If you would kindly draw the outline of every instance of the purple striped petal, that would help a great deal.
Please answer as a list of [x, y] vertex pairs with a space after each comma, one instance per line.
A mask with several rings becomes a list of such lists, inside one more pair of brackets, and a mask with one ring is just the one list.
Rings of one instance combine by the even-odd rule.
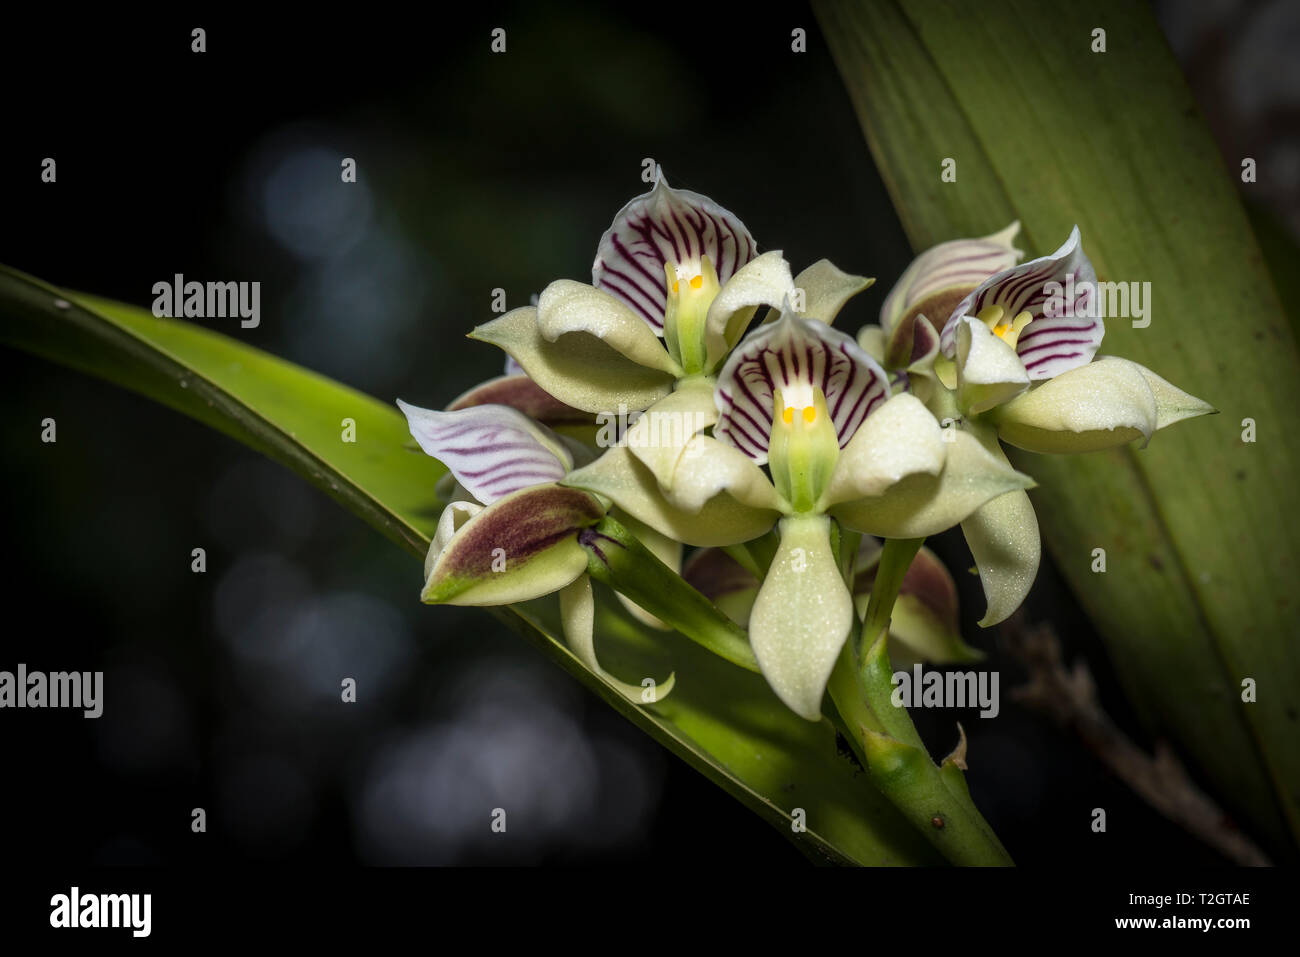
[[741, 267], [757, 256], [755, 242], [738, 218], [705, 196], [690, 191], [672, 189], [660, 173], [654, 189], [632, 200], [617, 214], [610, 229], [602, 236], [593, 268], [593, 285], [620, 299], [661, 335], [666, 307], [665, 263], [673, 265], [681, 279], [701, 275], [700, 258], [707, 254], [723, 286]]
[[774, 390], [779, 387], [788, 398], [801, 389], [821, 388], [842, 449], [846, 445], [867, 415], [890, 395], [885, 371], [850, 337], [816, 320], [796, 317], [788, 309], [782, 319], [751, 332], [731, 354], [719, 375], [714, 398], [720, 414], [713, 436], [736, 447], [759, 465], [766, 463], [774, 413]]
[[1065, 243], [1053, 254], [1024, 263], [987, 279], [954, 309], [941, 334], [941, 349], [950, 358], [956, 353], [956, 329], [963, 316], [976, 316], [990, 306], [1002, 306], [1008, 320], [1027, 310], [1033, 318], [1017, 339], [1016, 348], [1031, 380], [1047, 379], [1090, 362], [1099, 347], [1105, 332], [1096, 290], [1097, 273], [1082, 248], [1079, 231], [1076, 225]]
[[[955, 240], [939, 244], [917, 257], [900, 278], [882, 304], [879, 323], [889, 336], [901, 320], [922, 311], [936, 324], [946, 320], [953, 304], [989, 278], [1011, 267], [1024, 255], [1012, 245], [1020, 226], [1018, 220], [997, 233], [980, 238]], [[949, 309], [940, 312], [945, 301]]]
[[557, 436], [513, 408], [501, 405], [482, 405], [446, 412], [418, 408], [398, 400], [397, 404], [406, 415], [411, 433], [423, 450], [446, 465], [463, 487], [482, 503], [489, 504], [519, 489], [560, 480], [572, 465], [572, 458]]

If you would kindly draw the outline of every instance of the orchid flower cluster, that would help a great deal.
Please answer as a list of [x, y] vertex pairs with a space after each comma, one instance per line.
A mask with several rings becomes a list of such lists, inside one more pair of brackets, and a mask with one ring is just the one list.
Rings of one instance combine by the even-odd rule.
[[[664, 698], [673, 682], [626, 684], [601, 669], [596, 655], [592, 577], [615, 583], [627, 612], [654, 626], [690, 628], [672, 606], [674, 588], [726, 613], [744, 639], [721, 654], [761, 671], [779, 700], [804, 719], [819, 720], [829, 678], [853, 629], [861, 627], [878, 539], [915, 541], [961, 526], [988, 600], [982, 626], [1001, 622], [1022, 603], [1037, 573], [1041, 546], [1027, 476], [1010, 465], [1001, 443], [1043, 453], [1087, 452], [1141, 440], [1178, 421], [1214, 410], [1135, 362], [1096, 355], [1105, 331], [1095, 296], [1096, 275], [1075, 228], [1055, 253], [1025, 262], [1014, 244], [1018, 223], [986, 237], [946, 242], [918, 256], [886, 297], [878, 321], [851, 336], [832, 325], [845, 303], [873, 283], [821, 259], [795, 275], [779, 250], [761, 253], [740, 219], [705, 196], [671, 188], [661, 174], [651, 190], [626, 204], [599, 242], [590, 284], [556, 279], [535, 301], [476, 328], [471, 335], [508, 353], [506, 374], [477, 386], [439, 412], [400, 403], [418, 445], [450, 470], [440, 491], [447, 499], [425, 565], [424, 602], [474, 605], [509, 604], [558, 593], [566, 641], [586, 664], [639, 704]], [[974, 654], [957, 637], [954, 588], [939, 560], [923, 548], [914, 560], [888, 628], [915, 659], [950, 660]], [[606, 570], [622, 553], [634, 553], [644, 574], [610, 578]]]

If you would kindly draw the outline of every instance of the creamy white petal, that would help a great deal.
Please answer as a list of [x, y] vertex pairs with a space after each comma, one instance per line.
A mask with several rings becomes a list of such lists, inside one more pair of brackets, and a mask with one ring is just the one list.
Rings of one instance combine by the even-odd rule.
[[939, 424], [919, 399], [904, 393], [890, 398], [865, 420], [850, 442], [842, 451], [823, 499], [826, 506], [855, 499], [880, 495], [907, 476], [915, 474], [937, 475], [944, 469], [947, 447]]
[[1155, 396], [1142, 367], [1130, 361], [1113, 357], [1104, 357], [1040, 383], [1030, 390], [996, 409], [992, 414], [1002, 440], [1030, 451], [1053, 453], [1087, 452], [1121, 445], [1137, 439], [1148, 440], [1157, 427], [1159, 415]]
[[966, 414], [973, 415], [983, 412], [1016, 396], [1029, 387], [1030, 380], [1023, 363], [1012, 347], [990, 330], [986, 324], [978, 319], [966, 317], [959, 321], [957, 329], [957, 394], [959, 408]]
[[699, 511], [709, 501], [724, 491], [744, 505], [763, 510], [782, 510], [786, 508], [765, 472], [748, 457], [732, 446], [705, 435], [696, 435], [686, 444], [669, 484], [662, 486], [668, 500], [681, 509], [692, 512]]
[[594, 604], [591, 582], [586, 574], [559, 591], [561, 619], [566, 643], [584, 665], [631, 702], [638, 704], [650, 704], [664, 699], [671, 691], [675, 683], [675, 674], [671, 674], [664, 682], [654, 684], [653, 689], [621, 681], [603, 669], [598, 660], [594, 645]]
[[569, 451], [557, 435], [516, 410], [504, 405], [482, 405], [446, 412], [415, 407], [398, 399], [397, 404], [406, 416], [411, 434], [426, 453], [442, 462], [476, 500], [488, 504], [522, 488], [558, 480], [573, 464]]
[[1160, 430], [1185, 419], [1213, 413], [1217, 411], [1214, 407], [1200, 399], [1183, 391], [1140, 364], [1134, 363], [1151, 389], [1156, 405], [1156, 429]]
[[854, 610], [851, 595], [842, 578], [829, 541], [830, 521], [825, 516], [801, 515], [782, 520], [780, 544], [752, 608], [749, 621], [750, 640], [761, 671], [781, 701], [805, 719], [815, 721], [821, 718], [821, 703], [828, 679], [852, 624]]
[[724, 283], [708, 309], [706, 320], [708, 367], [712, 369], [743, 334], [759, 305], [766, 305], [778, 309], [795, 288], [789, 265], [779, 251], [769, 251], [749, 262]]
[[646, 410], [624, 436], [625, 443], [637, 458], [650, 469], [660, 483], [666, 487], [670, 486], [679, 460], [688, 442], [698, 433], [712, 426], [718, 418], [713, 396], [713, 383], [707, 379], [692, 379], [681, 382], [676, 390]]
[[676, 376], [671, 373], [647, 367], [629, 359], [597, 337], [580, 331], [562, 336], [555, 343], [543, 337], [538, 327], [536, 308], [529, 306], [514, 310], [475, 329], [469, 337], [497, 345], [517, 360], [532, 380], [560, 401], [586, 412], [618, 414], [619, 410], [641, 411], [672, 391]]
[[1041, 548], [1036, 514], [1025, 490], [1015, 490], [990, 500], [961, 523], [963, 534], [975, 560], [986, 600], [986, 611], [979, 624], [985, 628], [1000, 623], [1018, 609], [1033, 585], [1040, 562]]
[[727, 492], [712, 496], [697, 512], [688, 511], [672, 503], [666, 496], [652, 473], [623, 445], [608, 450], [593, 463], [569, 474], [564, 482], [602, 495], [624, 511], [660, 532], [685, 544], [696, 546], [725, 546], [749, 541], [768, 532], [781, 516], [779, 511], [748, 506], [739, 502]]
[[[822, 259], [801, 271], [794, 279], [794, 287], [803, 292], [803, 304], [799, 314], [831, 325], [849, 299], [873, 285], [874, 279], [849, 274], [841, 270], [828, 259]], [[781, 318], [783, 314], [779, 309], [784, 303], [780, 303], [766, 318], [763, 324], [768, 324]]]
[[558, 280], [549, 284], [540, 295], [537, 307], [537, 325], [542, 337], [553, 343], [567, 335], [576, 333], [594, 336], [628, 359], [640, 365], [674, 376], [682, 375], [681, 369], [668, 353], [660, 339], [642, 319], [621, 301], [610, 294], [586, 284], [570, 280]]
[[984, 448], [971, 435], [952, 428], [945, 433], [945, 468], [936, 476], [922, 472], [907, 476], [880, 495], [841, 502], [828, 510], [850, 528], [884, 538], [919, 538], [937, 534], [960, 523], [983, 504], [1009, 491], [1032, 487], [1033, 480], [1009, 467]]

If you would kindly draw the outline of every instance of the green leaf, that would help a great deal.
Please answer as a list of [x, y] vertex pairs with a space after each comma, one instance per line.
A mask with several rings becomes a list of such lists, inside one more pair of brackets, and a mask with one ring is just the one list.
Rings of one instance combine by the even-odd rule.
[[[1041, 483], [1032, 495], [1050, 552], [1105, 638], [1130, 697], [1156, 734], [1169, 737], [1196, 762], [1231, 809], [1280, 849], [1300, 831], [1300, 749], [1295, 746], [1294, 688], [1300, 684], [1296, 475], [1300, 474], [1300, 446], [1292, 438], [1293, 397], [1300, 374], [1295, 341], [1236, 191], [1147, 6], [1113, 0], [1083, 5], [1014, 0], [994, 5], [918, 0], [820, 1], [816, 11], [907, 235], [918, 251], [944, 240], [983, 235], [1017, 218], [1023, 222], [1022, 245], [1031, 257], [1052, 251], [1077, 221], [1101, 280], [1151, 282], [1150, 327], [1109, 319], [1102, 350], [1140, 363], [1225, 413], [1161, 431], [1144, 451], [1134, 447], [1060, 458], [1017, 453], [1014, 462]], [[1093, 548], [1107, 551], [1106, 574], [1090, 572]], [[1258, 681], [1258, 702], [1243, 704], [1241, 682]], [[1092, 53], [1092, 30], [1106, 29], [1108, 51]], [[1257, 422], [1258, 442], [1242, 442], [1244, 418]], [[940, 181], [943, 160], [956, 160], [956, 182]]]
[[[441, 512], [432, 490], [446, 469], [417, 448], [411, 448], [407, 423], [395, 407], [183, 320], [158, 320], [145, 310], [58, 290], [0, 265], [0, 341], [119, 384], [184, 413], [289, 466], [412, 553], [423, 558]], [[355, 442], [342, 441], [346, 418], [355, 422]]]
[[[0, 266], [0, 341], [131, 388], [208, 424], [291, 467], [421, 559], [441, 513], [433, 488], [443, 469], [422, 453], [409, 451], [406, 421], [394, 407], [235, 341], [178, 320], [158, 319], [143, 310], [64, 292]], [[677, 672], [678, 685], [665, 700], [647, 708], [629, 704], [617, 686], [589, 670], [562, 641], [558, 603], [554, 596], [491, 611], [647, 733], [777, 827], [815, 861], [836, 863], [933, 864], [942, 860], [839, 750], [831, 724], [805, 722], [780, 705], [761, 677], [730, 665], [679, 635], [652, 630], [635, 621], [604, 590], [595, 612], [601, 664], [620, 678]], [[345, 417], [355, 420], [355, 443], [342, 441]], [[807, 830], [792, 830], [792, 811], [803, 808]], [[420, 570], [412, 564], [412, 602], [418, 601]]]

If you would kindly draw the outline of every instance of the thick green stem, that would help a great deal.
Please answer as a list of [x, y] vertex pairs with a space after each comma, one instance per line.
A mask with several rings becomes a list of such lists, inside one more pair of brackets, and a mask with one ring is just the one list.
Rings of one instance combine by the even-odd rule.
[[861, 763], [866, 766], [867, 758], [860, 732], [865, 729], [883, 732], [884, 728], [867, 703], [860, 686], [857, 676], [856, 656], [853, 649], [858, 639], [856, 623], [855, 628], [842, 650], [828, 682], [828, 690], [833, 703], [841, 718], [849, 729], [849, 742]]
[[[851, 634], [828, 685], [832, 699], [848, 727], [855, 732], [853, 745], [877, 787], [947, 859], [957, 865], [1002, 866], [1013, 864], [1011, 858], [973, 803], [956, 759], [951, 757], [936, 767], [904, 706], [894, 703], [892, 673], [887, 644], [889, 620], [904, 576], [923, 540], [889, 540], [884, 543], [863, 626]], [[845, 561], [846, 575], [852, 581], [853, 563]]]
[[[872, 644], [888, 628], [893, 608], [898, 596], [902, 582], [911, 563], [924, 541], [923, 539], [885, 540], [881, 553], [859, 640]], [[856, 650], [861, 656], [861, 644]]]
[[896, 807], [952, 863], [962, 866], [1011, 866], [1012, 860], [967, 796], [964, 800], [957, 787], [952, 786], [924, 750], [907, 745], [892, 737], [869, 730], [862, 731], [869, 770], [874, 783]]
[[[856, 573], [856, 564], [862, 540], [862, 533], [840, 526], [839, 533], [840, 537], [838, 546], [839, 552], [839, 561], [842, 574], [851, 591], [853, 590]], [[854, 647], [858, 647], [855, 641]]]
[[886, 733], [901, 742], [924, 751], [925, 747], [905, 705], [895, 705], [893, 698], [893, 667], [888, 653], [887, 632], [882, 632], [863, 655], [859, 655], [857, 672], [859, 692], [866, 700], [866, 704]]
[[601, 522], [579, 533], [579, 542], [589, 553], [588, 571], [592, 578], [610, 586], [644, 609], [717, 655], [748, 670], [758, 672], [758, 666], [745, 631], [728, 618], [707, 598], [684, 580], [612, 517], [606, 516]]

